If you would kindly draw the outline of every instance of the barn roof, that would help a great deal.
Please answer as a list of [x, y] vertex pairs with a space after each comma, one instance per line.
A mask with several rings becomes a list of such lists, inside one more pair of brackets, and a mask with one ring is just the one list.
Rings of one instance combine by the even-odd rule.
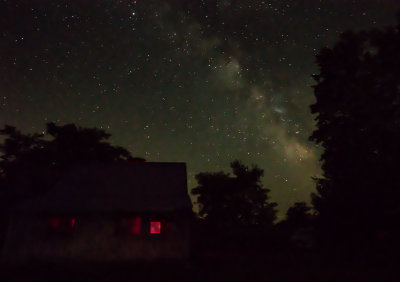
[[47, 212], [158, 212], [184, 210], [191, 210], [192, 205], [188, 195], [185, 163], [167, 163], [143, 162], [141, 163], [92, 164], [77, 166], [66, 172], [48, 194], [40, 198], [26, 202], [19, 206], [17, 210]]

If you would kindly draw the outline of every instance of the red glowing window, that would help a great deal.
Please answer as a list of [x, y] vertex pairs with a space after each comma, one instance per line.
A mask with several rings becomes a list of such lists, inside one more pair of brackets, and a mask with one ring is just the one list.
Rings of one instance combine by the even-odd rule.
[[161, 228], [162, 226], [161, 221], [150, 221], [150, 234], [160, 234], [161, 232]]
[[128, 220], [129, 224], [128, 225], [129, 233], [135, 235], [137, 235], [141, 233], [141, 218], [139, 217], [135, 217]]

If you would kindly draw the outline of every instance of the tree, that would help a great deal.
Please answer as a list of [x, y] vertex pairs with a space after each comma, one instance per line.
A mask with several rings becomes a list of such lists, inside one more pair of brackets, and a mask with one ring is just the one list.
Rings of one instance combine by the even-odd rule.
[[311, 213], [312, 208], [308, 204], [304, 202], [296, 202], [287, 210], [285, 219], [277, 223], [277, 228], [280, 232], [280, 237], [288, 240], [294, 233], [300, 229], [305, 228], [312, 227], [313, 220], [313, 216]]
[[131, 158], [130, 154], [125, 148], [113, 146], [107, 142], [110, 135], [102, 130], [77, 127], [73, 124], [58, 126], [53, 123], [48, 123], [46, 134], [23, 134], [14, 127], [10, 126], [6, 126], [0, 130], [0, 135], [4, 136], [4, 140], [0, 145], [1, 158], [0, 163], [0, 195], [2, 200], [10, 204], [23, 198], [37, 196], [47, 191], [54, 183], [65, 169], [77, 164], [91, 162], [109, 162], [124, 161]]
[[9, 208], [24, 199], [40, 196], [51, 188], [65, 170], [74, 165], [91, 162], [118, 162], [133, 159], [127, 149], [110, 145], [107, 141], [111, 135], [102, 130], [77, 127], [73, 124], [58, 126], [53, 123], [48, 123], [46, 134], [23, 134], [14, 127], [6, 126], [0, 130], [0, 134], [3, 138], [0, 147], [0, 241], [0, 247], [7, 224]]
[[323, 147], [324, 151], [321, 157], [324, 176], [316, 179], [317, 192], [311, 196], [314, 208], [318, 212], [320, 237], [328, 244], [335, 246], [339, 245], [360, 250], [369, 246], [379, 232], [383, 230], [395, 231], [395, 222], [399, 222], [400, 216], [398, 201], [400, 194], [400, 175], [397, 168], [400, 157], [400, 64], [400, 35], [398, 26], [380, 30], [344, 33], [336, 44], [331, 48], [322, 49], [317, 56], [317, 62], [321, 73], [313, 77], [317, 83], [314, 87], [316, 103], [311, 106], [311, 112], [316, 115], [317, 127], [310, 139]]
[[235, 161], [230, 164], [233, 172], [233, 178], [230, 174], [222, 172], [210, 173], [200, 173], [196, 175], [198, 186], [192, 190], [192, 194], [198, 196], [197, 201], [200, 205], [199, 215], [212, 225], [224, 227], [258, 225], [271, 226], [276, 217], [276, 203], [269, 203], [268, 193], [269, 189], [264, 188], [261, 182], [261, 178], [264, 172], [256, 166], [249, 168], [238, 161]]
[[310, 224], [310, 215], [311, 207], [306, 204], [308, 203], [302, 202], [297, 202], [287, 210], [286, 217], [286, 221], [291, 228], [295, 229], [299, 228], [304, 227]]

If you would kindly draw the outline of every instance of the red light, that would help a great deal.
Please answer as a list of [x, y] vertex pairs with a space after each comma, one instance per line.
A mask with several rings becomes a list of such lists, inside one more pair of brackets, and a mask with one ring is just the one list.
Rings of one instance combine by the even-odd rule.
[[131, 219], [130, 220], [130, 225], [129, 229], [131, 234], [137, 235], [141, 233], [141, 219], [140, 217], [136, 217]]
[[71, 227], [74, 228], [75, 224], [75, 218], [72, 218], [71, 221]]
[[150, 234], [157, 234], [161, 233], [161, 222], [159, 221], [151, 221], [150, 224]]

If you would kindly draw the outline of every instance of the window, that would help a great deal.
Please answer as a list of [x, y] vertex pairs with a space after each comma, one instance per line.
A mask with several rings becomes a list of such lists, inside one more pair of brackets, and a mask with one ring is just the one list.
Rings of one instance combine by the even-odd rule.
[[119, 233], [129, 235], [141, 235], [142, 223], [141, 217], [137, 216], [134, 217], [126, 218], [125, 218], [121, 220], [118, 228], [119, 232]]
[[139, 217], [135, 217], [130, 219], [129, 220], [129, 230], [130, 234], [135, 235], [139, 235], [141, 232], [141, 218]]
[[160, 234], [162, 229], [162, 222], [160, 221], [150, 221], [150, 234]]
[[156, 217], [150, 216], [133, 216], [131, 217], [127, 217], [118, 219], [118, 222], [116, 226], [116, 233], [120, 235], [127, 236], [137, 235], [144, 236], [151, 236], [165, 233], [166, 229], [165, 220], [157, 216]]

